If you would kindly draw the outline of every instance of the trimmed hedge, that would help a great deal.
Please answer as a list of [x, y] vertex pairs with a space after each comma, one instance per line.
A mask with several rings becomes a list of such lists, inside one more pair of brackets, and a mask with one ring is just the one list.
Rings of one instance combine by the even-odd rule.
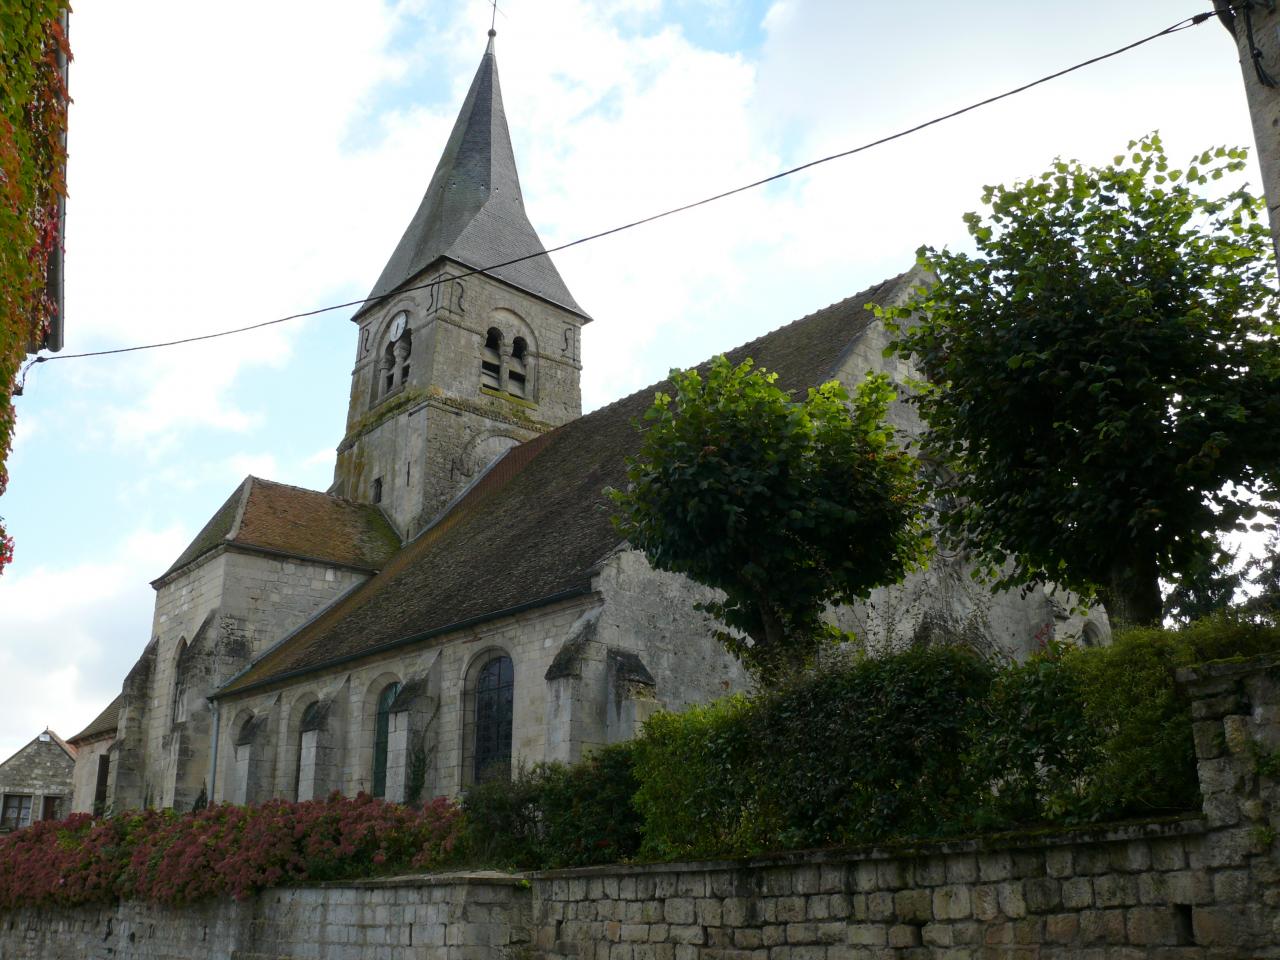
[[1280, 628], [1217, 618], [1179, 630], [1131, 630], [1103, 649], [1053, 644], [1024, 664], [993, 665], [964, 648], [918, 649], [883, 657], [851, 659], [774, 690], [651, 718], [637, 741], [573, 768], [540, 767], [509, 784], [488, 785], [469, 794], [464, 805], [474, 852], [490, 862], [540, 867], [584, 864], [634, 856], [659, 859], [747, 854], [776, 849], [940, 838], [985, 831], [1147, 817], [1196, 810], [1200, 803], [1188, 702], [1174, 681], [1178, 666], [1280, 650]]
[[364, 796], [348, 799], [335, 794], [326, 800], [295, 803], [277, 800], [254, 806], [216, 805], [194, 813], [146, 810], [97, 819], [81, 813], [60, 821], [42, 821], [0, 838], [0, 908], [104, 902], [126, 897], [179, 906], [203, 898], [229, 895], [242, 900], [257, 890], [287, 882], [351, 879], [393, 872], [436, 869], [452, 860], [462, 824], [457, 806], [441, 798], [417, 809]]
[[512, 781], [495, 781], [470, 788], [463, 800], [465, 823], [463, 838], [464, 855], [469, 862], [529, 869], [577, 866], [615, 862], [635, 856], [640, 844], [640, 818], [631, 801], [638, 787], [633, 768], [634, 749], [631, 743], [609, 747], [572, 766], [549, 762], [518, 771]]

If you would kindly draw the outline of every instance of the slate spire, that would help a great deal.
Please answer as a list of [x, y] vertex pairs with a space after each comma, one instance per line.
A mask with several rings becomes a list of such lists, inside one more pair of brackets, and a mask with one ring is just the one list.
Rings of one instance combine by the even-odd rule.
[[[482, 268], [545, 249], [525, 213], [499, 84], [494, 45], [494, 31], [490, 29], [487, 47], [423, 200], [373, 288], [370, 298], [388, 294], [443, 257], [473, 268]], [[542, 256], [490, 271], [490, 275], [589, 319], [570, 293], [549, 257]]]

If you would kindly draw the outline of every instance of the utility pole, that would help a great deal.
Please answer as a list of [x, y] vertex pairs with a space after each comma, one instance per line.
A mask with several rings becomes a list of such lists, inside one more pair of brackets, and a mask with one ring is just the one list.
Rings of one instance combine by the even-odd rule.
[[1219, 18], [1236, 41], [1252, 123], [1273, 240], [1280, 261], [1280, 13], [1275, 0], [1214, 0]]

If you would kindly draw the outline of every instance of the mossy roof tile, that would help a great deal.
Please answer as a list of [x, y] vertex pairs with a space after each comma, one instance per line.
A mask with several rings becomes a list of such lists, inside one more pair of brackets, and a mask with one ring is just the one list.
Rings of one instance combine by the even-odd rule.
[[329, 564], [371, 571], [379, 569], [400, 549], [400, 538], [379, 508], [351, 500], [250, 476], [241, 484], [157, 583], [225, 543]]

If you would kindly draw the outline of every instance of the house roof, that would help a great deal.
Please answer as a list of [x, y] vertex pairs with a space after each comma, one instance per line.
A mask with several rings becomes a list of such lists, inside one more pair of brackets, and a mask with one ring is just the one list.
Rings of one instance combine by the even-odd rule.
[[153, 586], [224, 543], [335, 565], [372, 571], [380, 568], [400, 547], [400, 539], [379, 508], [332, 495], [248, 476], [165, 573], [154, 582]]
[[[634, 424], [651, 403], [658, 383], [510, 450], [428, 530], [408, 544], [375, 576], [273, 648], [215, 694], [225, 696], [406, 643], [420, 642], [471, 623], [589, 591], [594, 569], [622, 542], [611, 521], [611, 505], [603, 489], [625, 484], [625, 459], [637, 452], [640, 439]], [[777, 375], [782, 388], [799, 391], [830, 379], [848, 347], [872, 320], [867, 304], [888, 302], [907, 282], [905, 273], [766, 335], [729, 353], [734, 363], [748, 357]]]
[[69, 744], [76, 744], [82, 741], [115, 732], [117, 728], [118, 716], [123, 699], [123, 693], [116, 696], [86, 728], [68, 740]]
[[[384, 297], [443, 257], [475, 270], [545, 251], [525, 211], [504, 110], [492, 35], [422, 202], [368, 297]], [[490, 275], [589, 319], [567, 289], [550, 258], [545, 255], [486, 271]], [[356, 316], [376, 305], [370, 302]]]

